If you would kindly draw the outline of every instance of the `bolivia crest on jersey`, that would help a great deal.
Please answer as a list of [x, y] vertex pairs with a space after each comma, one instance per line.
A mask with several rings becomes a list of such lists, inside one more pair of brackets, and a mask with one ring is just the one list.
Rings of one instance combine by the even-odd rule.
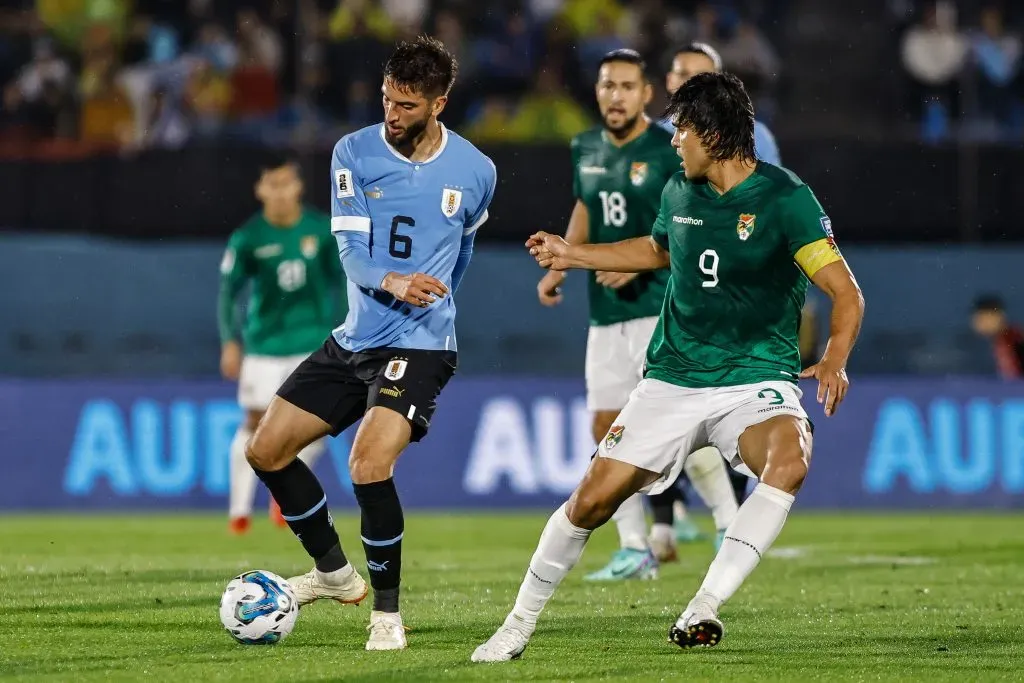
[[610, 450], [616, 446], [621, 440], [625, 429], [624, 425], [613, 425], [610, 429], [605, 438], [604, 441], [606, 449]]
[[312, 259], [317, 255], [318, 249], [318, 238], [314, 236], [303, 236], [300, 241], [300, 250], [304, 257], [308, 259]]
[[444, 188], [442, 193], [441, 208], [443, 214], [448, 218], [450, 218], [455, 215], [461, 205], [462, 191], [449, 188]]
[[631, 183], [635, 186], [641, 186], [647, 178], [648, 170], [648, 162], [632, 162], [631, 165], [629, 175]]
[[737, 226], [737, 233], [740, 240], [743, 241], [747, 240], [755, 229], [756, 214], [744, 214], [739, 215]]

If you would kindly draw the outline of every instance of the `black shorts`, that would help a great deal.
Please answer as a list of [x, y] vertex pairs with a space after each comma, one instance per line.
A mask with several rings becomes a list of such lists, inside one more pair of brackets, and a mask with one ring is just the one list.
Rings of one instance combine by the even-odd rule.
[[427, 433], [436, 405], [436, 398], [456, 371], [457, 355], [454, 351], [442, 351], [390, 348], [369, 349], [361, 352], [350, 352], [340, 347], [332, 337], [328, 337], [323, 346], [301, 363], [276, 392], [279, 397], [331, 424], [332, 435], [336, 436], [357, 421], [373, 406], [386, 407], [406, 417], [412, 427], [412, 441], [419, 441]]

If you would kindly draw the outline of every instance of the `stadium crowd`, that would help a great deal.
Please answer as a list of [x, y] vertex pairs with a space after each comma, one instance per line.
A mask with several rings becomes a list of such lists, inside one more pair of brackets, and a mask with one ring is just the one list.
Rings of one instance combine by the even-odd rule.
[[475, 0], [245, 0], [233, 3], [210, 0], [26, 0], [20, 9], [0, 10], [0, 151], [62, 156], [116, 149], [126, 151], [238, 140], [268, 143], [333, 142], [339, 133], [379, 120], [379, 69], [395, 41], [426, 31], [440, 38], [459, 58], [461, 74], [445, 119], [475, 141], [564, 142], [597, 119], [591, 105], [593, 70], [602, 53], [625, 45], [641, 50], [658, 81], [675, 45], [697, 39], [717, 45], [729, 69], [741, 74], [767, 105], [781, 69], [771, 38], [786, 10], [788, 0]]

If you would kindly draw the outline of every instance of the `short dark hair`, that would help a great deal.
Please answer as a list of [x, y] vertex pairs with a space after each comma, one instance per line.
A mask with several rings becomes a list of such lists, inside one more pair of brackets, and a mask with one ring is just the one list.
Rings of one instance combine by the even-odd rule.
[[420, 35], [413, 42], [401, 41], [386, 63], [384, 69], [384, 78], [392, 81], [399, 87], [420, 93], [429, 98], [434, 98], [448, 93], [455, 81], [458, 70], [457, 61], [441, 41], [426, 35]]
[[975, 312], [1002, 312], [1006, 309], [1001, 297], [995, 294], [988, 293], [981, 295], [975, 300], [973, 310]]
[[673, 58], [680, 54], [700, 54], [706, 56], [713, 64], [716, 72], [720, 72], [723, 67], [722, 58], [716, 49], [709, 44], [702, 42], [692, 42], [679, 47], [672, 54]]
[[291, 153], [271, 152], [263, 157], [260, 164], [260, 174], [264, 173], [274, 171], [287, 166], [292, 166], [298, 169], [298, 161]]
[[601, 59], [598, 65], [598, 70], [607, 63], [620, 62], [631, 64], [638, 67], [644, 79], [646, 79], [646, 72], [647, 66], [645, 61], [637, 50], [622, 48], [607, 52]]
[[695, 75], [675, 91], [663, 116], [670, 117], [674, 127], [690, 127], [708, 150], [710, 157], [715, 160], [722, 160], [738, 157], [754, 161], [754, 112], [752, 103], [741, 81], [733, 74], [708, 72]]

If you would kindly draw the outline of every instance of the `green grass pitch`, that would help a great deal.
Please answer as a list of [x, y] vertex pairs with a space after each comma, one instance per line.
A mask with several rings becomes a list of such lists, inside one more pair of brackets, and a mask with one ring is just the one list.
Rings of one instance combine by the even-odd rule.
[[[241, 540], [228, 536], [220, 516], [0, 516], [0, 679], [70, 681], [260, 681], [497, 680], [734, 680], [738, 681], [945, 680], [1019, 680], [1024, 677], [1024, 521], [1021, 515], [823, 515], [796, 511], [772, 553], [722, 612], [727, 631], [721, 645], [711, 650], [682, 651], [666, 641], [667, 629], [700, 581], [712, 554], [709, 544], [685, 546], [681, 563], [663, 567], [659, 581], [596, 585], [583, 582], [581, 575], [600, 566], [615, 543], [612, 529], [602, 529], [549, 606], [522, 661], [480, 666], [469, 662], [471, 651], [492, 633], [510, 607], [547, 513], [437, 515], [409, 512], [405, 541], [403, 609], [411, 649], [394, 653], [364, 652], [369, 605], [314, 604], [301, 612], [293, 635], [275, 647], [238, 646], [221, 627], [216, 610], [221, 591], [231, 576], [256, 567], [287, 575], [306, 571], [308, 562], [292, 535], [260, 523]], [[364, 573], [356, 517], [339, 514], [337, 523], [347, 550]]]

